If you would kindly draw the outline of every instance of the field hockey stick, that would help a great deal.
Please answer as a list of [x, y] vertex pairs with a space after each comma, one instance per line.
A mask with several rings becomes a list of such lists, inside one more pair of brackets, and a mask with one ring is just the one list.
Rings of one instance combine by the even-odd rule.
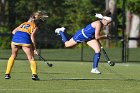
[[40, 54], [36, 54], [46, 63], [47, 63], [48, 66], [51, 67], [54, 65], [50, 63], [48, 63]]
[[107, 61], [110, 66], [114, 66], [115, 64], [115, 62], [110, 61], [110, 60], [105, 50], [101, 44], [99, 40], [97, 40], [100, 46], [105, 57]]

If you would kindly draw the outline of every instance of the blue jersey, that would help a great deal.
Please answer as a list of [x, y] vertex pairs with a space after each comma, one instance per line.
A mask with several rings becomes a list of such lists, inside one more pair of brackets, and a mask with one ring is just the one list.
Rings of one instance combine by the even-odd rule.
[[92, 39], [93, 39], [93, 37], [95, 34], [95, 28], [92, 27], [90, 23], [89, 25], [88, 25], [84, 28], [80, 30], [78, 30], [72, 38], [75, 40], [73, 41], [79, 42], [88, 41]]

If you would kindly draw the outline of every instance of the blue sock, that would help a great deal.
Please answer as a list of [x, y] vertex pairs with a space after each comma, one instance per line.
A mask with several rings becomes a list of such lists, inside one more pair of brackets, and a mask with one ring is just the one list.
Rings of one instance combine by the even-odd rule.
[[98, 66], [98, 65], [100, 58], [100, 53], [95, 53], [94, 55], [93, 62], [94, 60], [93, 67], [93, 68], [97, 68]]
[[63, 42], [65, 43], [67, 40], [66, 35], [65, 37], [64, 32], [60, 31], [59, 33], [61, 37]]

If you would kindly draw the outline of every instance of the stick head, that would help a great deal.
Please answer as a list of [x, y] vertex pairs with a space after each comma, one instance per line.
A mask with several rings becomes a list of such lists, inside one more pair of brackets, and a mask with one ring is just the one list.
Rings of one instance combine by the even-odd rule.
[[110, 66], [114, 66], [115, 64], [115, 62], [111, 62], [110, 60], [109, 64]]
[[52, 67], [54, 65], [52, 64], [48, 64], [49, 67]]

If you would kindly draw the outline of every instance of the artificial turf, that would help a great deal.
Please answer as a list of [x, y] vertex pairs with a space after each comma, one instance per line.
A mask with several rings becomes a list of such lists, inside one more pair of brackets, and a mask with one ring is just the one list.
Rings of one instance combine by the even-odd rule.
[[31, 80], [31, 74], [29, 62], [26, 60], [16, 60], [13, 68], [11, 74], [11, 79], [7, 80], [4, 79], [5, 70], [6, 68], [7, 60], [0, 60], [0, 93], [139, 93], [140, 91], [140, 75], [139, 70], [140, 72], [140, 64], [138, 63], [116, 63], [115, 67], [111, 67], [106, 63], [99, 63], [99, 70], [100, 70], [102, 74], [91, 74], [90, 71], [92, 67], [92, 62], [76, 62], [54, 61], [50, 61], [48, 62], [53, 63], [53, 67], [51, 68], [46, 65], [43, 61], [37, 61], [38, 69], [38, 73], [40, 80], [41, 81], [35, 81]]

